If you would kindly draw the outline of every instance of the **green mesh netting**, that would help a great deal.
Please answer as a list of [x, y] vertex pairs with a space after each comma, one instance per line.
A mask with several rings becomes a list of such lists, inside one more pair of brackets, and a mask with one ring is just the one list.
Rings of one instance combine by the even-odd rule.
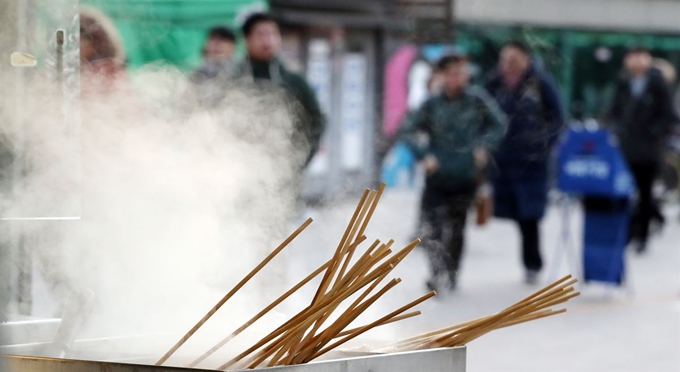
[[211, 26], [222, 25], [238, 28], [248, 13], [269, 9], [266, 0], [81, 0], [81, 3], [99, 8], [112, 18], [123, 38], [130, 68], [134, 68], [149, 62], [164, 61], [177, 66], [182, 69], [192, 69], [200, 63], [200, 55], [207, 31]]

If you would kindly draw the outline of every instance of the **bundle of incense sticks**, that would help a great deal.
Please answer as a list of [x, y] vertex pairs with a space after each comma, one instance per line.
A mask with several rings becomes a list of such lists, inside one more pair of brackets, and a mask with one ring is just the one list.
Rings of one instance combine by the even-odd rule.
[[471, 321], [440, 329], [401, 341], [384, 349], [396, 352], [402, 351], [446, 347], [462, 346], [485, 334], [494, 330], [543, 318], [566, 312], [566, 309], [553, 310], [549, 308], [566, 302], [571, 299], [581, 294], [575, 291], [573, 286], [578, 280], [568, 275], [564, 277], [498, 313]]
[[[194, 367], [216, 352], [302, 287], [323, 273], [320, 284], [310, 304], [245, 351], [220, 366], [220, 370], [306, 363], [377, 327], [416, 316], [421, 312], [410, 310], [436, 294], [431, 292], [368, 324], [348, 329], [351, 324], [372, 305], [401, 282], [400, 278], [386, 280], [395, 267], [416, 247], [420, 240], [416, 240], [394, 253], [392, 249], [393, 241], [385, 243], [377, 240], [360, 253], [360, 245], [367, 240], [365, 232], [385, 188], [384, 184], [377, 190], [365, 190], [332, 258], [286, 292], [187, 366]], [[311, 219], [304, 223], [227, 294], [155, 364], [162, 365], [213, 315], [240, 289], [312, 222]]]
[[[360, 254], [360, 245], [366, 241], [365, 231], [385, 188], [384, 184], [377, 190], [366, 189], [331, 259], [322, 265], [187, 366], [194, 367], [216, 352], [301, 288], [323, 273], [319, 286], [310, 304], [246, 350], [220, 366], [219, 370], [265, 367], [306, 363], [377, 327], [417, 316], [421, 311], [409, 311], [436, 294], [431, 292], [403, 306], [368, 324], [358, 327], [348, 328], [354, 321], [379, 299], [401, 282], [401, 278], [394, 278], [381, 285], [395, 268], [420, 243], [419, 238], [396, 252], [392, 251], [393, 240], [386, 243], [376, 240]], [[431, 332], [402, 341], [390, 347], [391, 352], [463, 345], [493, 330], [561, 313], [566, 310], [551, 310], [547, 308], [566, 302], [579, 294], [571, 287], [577, 280], [567, 276], [497, 314]], [[308, 226], [313, 220], [308, 219], [230, 291], [155, 364], [162, 365], [211, 317], [237, 292]], [[348, 299], [356, 297], [350, 304]]]

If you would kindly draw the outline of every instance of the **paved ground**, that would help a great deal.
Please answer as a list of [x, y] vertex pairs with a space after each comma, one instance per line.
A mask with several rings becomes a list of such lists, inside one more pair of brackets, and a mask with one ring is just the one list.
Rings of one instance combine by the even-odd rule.
[[[489, 334], [471, 343], [468, 352], [468, 371], [680, 371], [680, 224], [678, 207], [672, 206], [665, 209], [670, 220], [663, 232], [654, 238], [648, 254], [644, 256], [628, 255], [630, 286], [625, 289], [612, 289], [599, 285], [578, 285], [582, 295], [568, 304], [568, 313]], [[496, 312], [527, 295], [535, 289], [522, 284], [518, 236], [513, 225], [502, 221], [495, 221], [483, 228], [469, 226], [467, 247], [459, 292], [422, 305], [423, 316], [373, 335], [377, 338], [403, 337]], [[341, 234], [342, 224], [351, 216], [354, 200], [333, 207], [311, 211], [316, 221], [297, 244], [292, 254], [307, 259], [291, 262], [292, 273], [307, 272], [329, 255]], [[392, 191], [386, 194], [372, 221], [368, 234], [369, 239], [396, 239], [397, 245], [405, 244], [413, 231], [418, 196], [413, 192]], [[423, 283], [427, 275], [427, 266], [422, 252], [416, 250], [397, 272], [404, 280], [393, 296], [383, 300], [381, 311], [398, 307], [425, 292]], [[542, 227], [547, 268], [543, 280], [547, 282], [547, 271], [561, 276], [569, 272], [578, 275], [580, 263], [572, 261], [569, 270], [567, 251], [556, 249], [562, 224], [560, 209], [554, 207]], [[575, 260], [580, 255], [581, 213], [577, 207], [570, 221], [576, 244], [570, 252]], [[562, 267], [550, 269], [559, 254], [562, 260]]]

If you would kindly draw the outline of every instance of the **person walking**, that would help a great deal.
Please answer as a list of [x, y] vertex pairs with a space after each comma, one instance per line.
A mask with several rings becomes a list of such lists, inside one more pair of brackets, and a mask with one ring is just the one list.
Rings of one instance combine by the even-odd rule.
[[494, 97], [509, 119], [508, 131], [494, 156], [495, 166], [492, 172], [492, 178], [494, 190], [494, 213], [496, 217], [514, 220], [518, 226], [521, 235], [522, 259], [525, 270], [525, 280], [527, 284], [535, 284], [543, 264], [540, 249], [540, 238], [539, 223], [544, 215], [547, 202], [549, 161], [552, 147], [558, 137], [563, 126], [562, 107], [557, 90], [549, 76], [533, 63], [529, 47], [520, 41], [511, 41], [502, 46], [498, 68], [490, 77], [485, 85], [490, 94]]
[[278, 57], [281, 45], [281, 34], [277, 23], [272, 16], [264, 13], [255, 13], [247, 18], [242, 27], [242, 31], [246, 44], [247, 54], [244, 60], [235, 67], [233, 76], [237, 79], [245, 78], [265, 86], [267, 81], [283, 88], [292, 102], [292, 106], [299, 109], [294, 113], [295, 119], [295, 132], [293, 140], [294, 146], [304, 152], [303, 157], [303, 166], [308, 165], [319, 148], [321, 138], [325, 128], [325, 120], [314, 92], [303, 77], [286, 69]]
[[653, 66], [653, 58], [647, 49], [637, 47], [629, 50], [624, 59], [625, 69], [618, 83], [609, 115], [609, 121], [618, 139], [624, 156], [634, 177], [638, 190], [638, 198], [630, 228], [630, 239], [638, 253], [647, 251], [650, 223], [657, 210], [652, 193], [652, 186], [657, 176], [662, 159], [666, 149], [666, 142], [677, 119], [673, 106], [671, 94], [661, 71]]
[[485, 165], [488, 152], [499, 144], [505, 132], [506, 123], [505, 117], [494, 101], [483, 89], [469, 86], [470, 68], [467, 57], [461, 53], [444, 56], [438, 64], [438, 69], [443, 75], [443, 91], [426, 101], [407, 125], [404, 134], [407, 144], [426, 171], [426, 184], [422, 195], [419, 231], [431, 265], [431, 276], [427, 283], [429, 290], [440, 290], [443, 286], [450, 290], [456, 290], [458, 274], [464, 246], [464, 232], [468, 210], [475, 196], [478, 173]]
[[[302, 76], [288, 70], [278, 57], [281, 46], [281, 35], [278, 24], [273, 17], [265, 13], [254, 13], [245, 20], [242, 27], [242, 34], [245, 39], [246, 57], [234, 67], [232, 76], [236, 84], [252, 94], [265, 96], [270, 95], [275, 99], [274, 104], [283, 104], [287, 107], [292, 120], [293, 129], [290, 137], [285, 139], [291, 141], [291, 151], [283, 154], [293, 167], [290, 174], [286, 174], [279, 189], [290, 191], [292, 199], [288, 217], [291, 224], [296, 227], [312, 213], [307, 209], [302, 196], [303, 171], [309, 164], [318, 150], [325, 126], [325, 120], [314, 92]], [[269, 289], [283, 290], [282, 286], [286, 281], [286, 264], [281, 262], [272, 268], [272, 275], [261, 280], [260, 287]], [[272, 99], [259, 100], [268, 104]], [[264, 140], [268, 136], [260, 137], [256, 140]], [[262, 110], [271, 109], [263, 105]]]

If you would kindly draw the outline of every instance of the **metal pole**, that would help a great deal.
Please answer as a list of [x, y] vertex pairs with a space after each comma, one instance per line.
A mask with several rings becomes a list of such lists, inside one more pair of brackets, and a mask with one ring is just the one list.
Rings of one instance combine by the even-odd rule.
[[[5, 0], [0, 2], [0, 56], [2, 60], [0, 64], [0, 76], [2, 80], [0, 87], [1, 98], [0, 105], [0, 135], [4, 135], [4, 131], [15, 131], [17, 127], [17, 97], [19, 92], [13, 92], [17, 88], [19, 72], [12, 68], [9, 62], [10, 54], [17, 49], [19, 36], [20, 10], [25, 1], [11, 1]], [[10, 232], [11, 224], [0, 222], [0, 322], [8, 320], [6, 314], [9, 313], [17, 271], [16, 267], [12, 264], [16, 253], [15, 246], [10, 238]], [[13, 186], [13, 181], [16, 171], [16, 152], [10, 148], [7, 152], [11, 162], [10, 169], [6, 169], [0, 176], [0, 186], [5, 191], [9, 192]], [[5, 211], [0, 208], [0, 217]]]

